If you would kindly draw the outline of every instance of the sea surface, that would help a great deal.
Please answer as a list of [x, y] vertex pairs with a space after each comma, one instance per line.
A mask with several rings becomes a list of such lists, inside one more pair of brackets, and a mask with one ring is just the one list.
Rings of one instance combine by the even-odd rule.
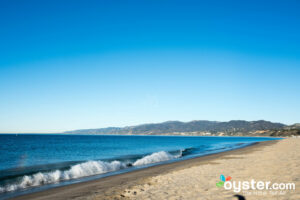
[[205, 155], [244, 147], [261, 141], [272, 140], [277, 138], [249, 137], [211, 137], [179, 136], [131, 136], [109, 135], [77, 135], [55, 134], [0, 134], [0, 199], [8, 198], [13, 196], [59, 186], [103, 177], [118, 173], [122, 173], [154, 165], [177, 161]]

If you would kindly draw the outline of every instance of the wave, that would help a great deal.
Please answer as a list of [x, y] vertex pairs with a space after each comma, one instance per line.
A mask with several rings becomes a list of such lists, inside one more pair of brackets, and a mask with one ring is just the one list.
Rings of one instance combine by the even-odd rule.
[[[13, 179], [16, 178], [21, 177], [25, 175], [32, 175], [38, 172], [48, 172], [57, 169], [62, 171], [70, 168], [70, 166], [72, 166], [76, 164], [83, 163], [82, 161], [66, 161], [68, 162], [63, 162], [46, 164], [40, 165], [28, 166], [12, 168], [8, 169], [0, 170], [0, 187], [2, 182], [5, 182], [5, 180]], [[109, 160], [112, 161], [114, 160]]]
[[58, 169], [56, 170], [45, 172], [38, 172], [30, 175], [26, 175], [10, 180], [10, 183], [0, 187], [0, 193], [9, 192], [28, 188], [33, 187], [49, 184], [59, 183], [60, 182], [89, 176], [101, 174], [116, 171], [133, 166], [138, 166], [161, 162], [181, 157], [184, 150], [174, 155], [168, 152], [162, 151], [153, 153], [145, 156], [139, 159], [132, 163], [123, 162], [115, 160], [111, 162], [97, 161], [89, 161], [78, 164], [72, 165], [67, 169], [61, 170]]
[[139, 159], [133, 163], [133, 166], [145, 165], [148, 164], [160, 162], [169, 160], [174, 159], [182, 156], [180, 155], [182, 154], [178, 155], [173, 155], [167, 152], [163, 151], [159, 152], [157, 152]]
[[58, 170], [53, 171], [49, 172], [39, 172], [32, 175], [24, 175], [18, 183], [11, 184], [1, 187], [0, 188], [0, 192], [8, 192], [26, 188], [31, 187], [60, 182], [61, 181], [69, 180], [84, 177], [119, 170], [126, 167], [126, 164], [122, 163], [118, 161], [109, 162], [95, 161], [90, 161], [74, 165], [69, 169], [64, 171]]
[[[156, 152], [148, 155], [138, 155], [121, 157], [114, 160], [100, 160], [81, 162], [82, 163], [74, 162], [69, 162], [56, 164], [52, 164], [45, 166], [37, 166], [14, 170], [7, 170], [2, 177], [0, 174], [0, 193], [10, 192], [49, 184], [53, 184], [65, 181], [111, 172], [131, 167], [138, 167], [170, 160], [191, 155], [195, 155], [202, 151], [208, 152], [218, 150], [228, 146], [224, 144], [222, 145], [218, 145], [218, 148], [214, 146], [210, 146], [210, 148], [203, 146], [188, 148], [180, 150]], [[243, 144], [242, 142], [237, 145]]]

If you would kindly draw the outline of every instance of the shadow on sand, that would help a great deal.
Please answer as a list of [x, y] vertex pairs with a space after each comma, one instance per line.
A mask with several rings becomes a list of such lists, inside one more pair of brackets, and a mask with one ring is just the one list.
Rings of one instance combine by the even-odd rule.
[[240, 195], [235, 195], [233, 196], [238, 198], [238, 200], [246, 200], [246, 198], [244, 196]]

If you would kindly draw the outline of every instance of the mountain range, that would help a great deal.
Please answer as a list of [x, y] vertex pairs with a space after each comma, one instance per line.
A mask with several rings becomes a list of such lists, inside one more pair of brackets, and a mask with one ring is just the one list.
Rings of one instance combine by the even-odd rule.
[[77, 134], [113, 134], [136, 135], [218, 135], [223, 136], [230, 135], [234, 135], [238, 136], [243, 135], [252, 135], [250, 136], [258, 135], [267, 136], [271, 135], [278, 136], [282, 135], [281, 131], [287, 135], [292, 135], [289, 133], [293, 132], [294, 135], [300, 134], [300, 127], [298, 123], [292, 126], [288, 126], [284, 124], [280, 123], [276, 123], [268, 121], [263, 120], [253, 121], [237, 120], [233, 120], [226, 122], [213, 121], [201, 120], [196, 120], [188, 122], [174, 121], [169, 121], [161, 123], [141, 124], [143, 125], [120, 127], [113, 127], [94, 129], [85, 129], [70, 131], [64, 133]]

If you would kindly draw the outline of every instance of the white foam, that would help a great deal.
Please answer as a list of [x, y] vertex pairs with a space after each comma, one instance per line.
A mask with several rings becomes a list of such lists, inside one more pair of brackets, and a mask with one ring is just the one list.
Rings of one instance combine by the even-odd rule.
[[21, 180], [17, 183], [4, 186], [5, 187], [0, 187], [0, 192], [8, 192], [29, 187], [39, 186], [41, 185], [60, 182], [60, 181], [67, 180], [84, 177], [114, 171], [119, 170], [126, 167], [125, 164], [118, 161], [109, 162], [95, 161], [90, 161], [83, 163], [74, 165], [70, 169], [62, 171], [58, 170], [50, 172], [44, 172], [46, 173], [39, 172], [35, 174], [29, 176], [27, 175], [23, 176]]
[[[74, 165], [69, 168], [71, 169], [60, 171], [62, 170], [57, 170], [49, 172], [39, 172], [32, 175], [27, 175], [23, 176], [20, 180], [15, 183], [7, 185], [0, 187], [0, 193], [13, 191], [30, 187], [41, 186], [41, 185], [57, 183], [61, 181], [69, 180], [84, 177], [115, 171], [122, 169], [127, 167], [126, 164], [119, 161], [106, 162], [100, 161], [90, 161]], [[138, 166], [143, 165], [165, 161], [180, 157], [183, 153], [180, 151], [179, 155], [173, 155], [164, 151], [160, 151], [162, 152], [157, 152], [137, 160], [133, 164], [133, 166]]]
[[177, 156], [171, 155], [171, 154], [164, 151], [160, 151], [162, 152], [157, 152], [139, 159], [132, 164], [135, 166], [144, 165], [154, 163], [165, 161], [180, 157], [182, 155], [175, 155]]

